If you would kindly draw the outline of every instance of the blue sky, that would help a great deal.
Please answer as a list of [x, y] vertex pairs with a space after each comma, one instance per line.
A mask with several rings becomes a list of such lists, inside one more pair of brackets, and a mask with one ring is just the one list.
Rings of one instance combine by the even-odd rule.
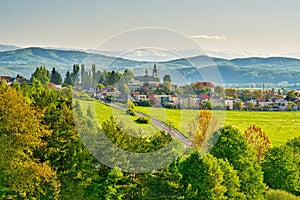
[[[194, 40], [205, 49], [220, 51], [228, 50], [235, 51], [247, 51], [268, 54], [272, 54], [292, 52], [300, 52], [300, 0], [279, 0], [275, 1], [267, 0], [209, 0], [205, 1], [199, 0], [153, 0], [149, 1], [133, 0], [119, 1], [85, 0], [60, 0], [43, 1], [37, 0], [7, 0], [0, 0], [0, 44], [13, 44], [21, 46], [47, 46], [81, 48], [94, 48], [100, 43], [114, 34], [135, 28], [150, 27], [158, 27], [176, 30], [188, 36], [194, 36]], [[185, 48], [184, 43], [176, 48]], [[143, 37], [152, 37], [147, 34]]]

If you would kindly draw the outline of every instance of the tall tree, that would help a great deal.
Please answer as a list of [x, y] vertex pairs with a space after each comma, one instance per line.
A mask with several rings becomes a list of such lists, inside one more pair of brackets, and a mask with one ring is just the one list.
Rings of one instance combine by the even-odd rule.
[[49, 71], [44, 67], [46, 66], [40, 66], [42, 67], [37, 67], [35, 71], [31, 76], [31, 82], [33, 81], [33, 77], [34, 78], [38, 80], [44, 85], [48, 84], [50, 80], [50, 75]]
[[68, 71], [67, 70], [64, 81], [64, 85], [69, 86], [73, 85], [72, 76], [71, 78], [71, 73]]
[[59, 72], [53, 67], [51, 74], [50, 81], [55, 84], [57, 85], [61, 85], [62, 83], [62, 78]]
[[254, 125], [252, 125], [244, 133], [248, 143], [251, 146], [255, 149], [257, 153], [257, 157], [258, 161], [261, 161], [264, 157], [265, 153], [270, 149], [270, 145], [271, 145], [270, 141], [268, 137], [265, 133], [262, 132], [261, 128], [258, 127]]

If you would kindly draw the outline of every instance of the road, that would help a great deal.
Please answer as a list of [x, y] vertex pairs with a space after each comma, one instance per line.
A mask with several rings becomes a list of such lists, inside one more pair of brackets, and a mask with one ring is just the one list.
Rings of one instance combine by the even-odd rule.
[[[170, 126], [163, 122], [152, 117], [139, 112], [136, 112], [137, 117], [138, 116], [142, 116], [149, 117], [151, 120], [152, 124], [158, 128], [159, 129], [164, 131], [169, 134], [174, 138], [176, 138], [180, 140], [186, 147], [194, 147], [194, 143], [188, 139], [179, 131]], [[113, 103], [107, 103], [103, 101], [100, 101], [100, 102], [112, 107], [123, 111], [126, 112], [127, 108], [125, 108], [117, 104]]]

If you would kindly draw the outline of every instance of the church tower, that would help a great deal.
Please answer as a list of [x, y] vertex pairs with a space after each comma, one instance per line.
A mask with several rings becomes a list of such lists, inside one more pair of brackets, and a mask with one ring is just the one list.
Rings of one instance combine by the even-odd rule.
[[158, 72], [156, 66], [156, 64], [154, 64], [154, 67], [152, 76], [156, 78], [157, 76], [158, 78]]

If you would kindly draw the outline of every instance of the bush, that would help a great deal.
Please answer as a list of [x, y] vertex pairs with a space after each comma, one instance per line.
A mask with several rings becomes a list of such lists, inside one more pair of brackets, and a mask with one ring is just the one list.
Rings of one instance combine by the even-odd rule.
[[265, 196], [267, 200], [299, 200], [300, 198], [298, 198], [292, 194], [287, 192], [283, 190], [274, 190], [270, 189], [272, 190], [267, 191]]
[[125, 112], [128, 114], [132, 116], [136, 116], [136, 115], [135, 111], [131, 108], [130, 108]]
[[136, 123], [145, 124], [149, 124], [150, 123], [150, 119], [147, 117], [140, 117], [134, 121], [138, 122]]
[[151, 103], [148, 101], [141, 101], [133, 103], [137, 106], [140, 106], [151, 107]]

